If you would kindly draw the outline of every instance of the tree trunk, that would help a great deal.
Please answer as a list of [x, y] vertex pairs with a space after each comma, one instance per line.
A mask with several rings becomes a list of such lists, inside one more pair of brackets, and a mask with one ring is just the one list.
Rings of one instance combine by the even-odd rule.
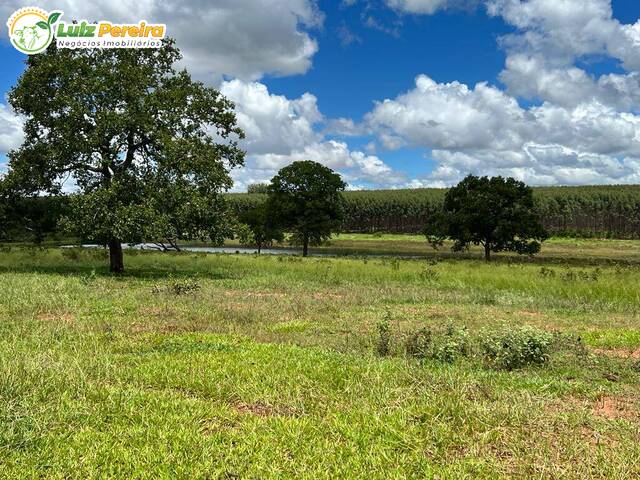
[[490, 262], [491, 260], [491, 255], [490, 244], [488, 243], [487, 242], [484, 246], [485, 253], [484, 255], [485, 261]]
[[168, 239], [168, 242], [172, 248], [174, 248], [176, 252], [181, 252], [181, 248], [179, 247], [178, 242], [177, 240]]
[[123, 254], [122, 246], [120, 241], [116, 239], [109, 240], [110, 267], [110, 272], [117, 273], [121, 273], [124, 271]]
[[303, 238], [303, 257], [307, 257], [308, 256], [308, 252], [309, 238], [307, 235], [304, 235]]
[[257, 252], [259, 256], [261, 253], [261, 249], [262, 245], [259, 241], [257, 244]]

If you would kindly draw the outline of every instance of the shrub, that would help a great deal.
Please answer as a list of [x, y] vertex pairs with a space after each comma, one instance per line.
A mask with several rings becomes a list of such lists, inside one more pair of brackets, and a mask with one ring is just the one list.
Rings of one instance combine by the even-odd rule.
[[555, 277], [556, 273], [553, 269], [544, 266], [540, 269], [539, 273], [541, 277], [546, 278], [551, 278]]
[[432, 337], [432, 333], [430, 329], [426, 328], [423, 328], [408, 336], [405, 343], [405, 348], [407, 355], [420, 359], [428, 358]]
[[443, 332], [434, 336], [431, 357], [449, 363], [453, 363], [457, 358], [468, 356], [470, 349], [469, 335], [467, 329], [463, 327], [459, 328], [450, 325], [445, 328]]
[[526, 326], [518, 328], [505, 328], [497, 332], [486, 332], [481, 340], [482, 354], [488, 362], [497, 368], [512, 370], [524, 367], [528, 365], [542, 365], [548, 361], [553, 338], [551, 334], [530, 326]]
[[429, 358], [449, 363], [453, 363], [457, 358], [468, 356], [470, 348], [469, 336], [466, 328], [457, 328], [450, 325], [443, 328], [435, 329], [423, 328], [407, 336], [405, 343], [405, 352], [409, 356], [423, 360]]
[[155, 285], [152, 289], [152, 293], [162, 293], [164, 292], [173, 294], [178, 296], [193, 293], [201, 289], [201, 285], [194, 280], [189, 278], [185, 279], [171, 279], [168, 285], [164, 286], [159, 285]]
[[381, 356], [386, 356], [390, 353], [391, 335], [391, 331], [389, 319], [388, 315], [377, 324], [378, 334], [378, 339], [376, 347], [377, 354]]
[[568, 270], [561, 275], [562, 280], [568, 282], [577, 281], [577, 280], [597, 282], [599, 278], [602, 271], [598, 268], [592, 271]]

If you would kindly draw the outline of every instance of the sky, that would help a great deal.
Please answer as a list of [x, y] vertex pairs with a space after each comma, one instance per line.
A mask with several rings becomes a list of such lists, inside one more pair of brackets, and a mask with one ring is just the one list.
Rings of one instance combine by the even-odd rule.
[[0, 172], [6, 169], [6, 153], [20, 145], [22, 120], [11, 109], [5, 96], [23, 71], [25, 56], [9, 45], [5, 21], [13, 11], [25, 5], [64, 11], [64, 18], [136, 23], [141, 20], [164, 23], [184, 55], [181, 63], [196, 79], [214, 87], [235, 102], [238, 124], [245, 130], [246, 166], [233, 171], [234, 190], [243, 191], [249, 184], [268, 181], [279, 169], [295, 160], [316, 160], [340, 172], [351, 189], [445, 187], [456, 183], [468, 174], [511, 176], [533, 185], [640, 184], [640, 0], [113, 0], [98, 2], [0, 0], [0, 66]]

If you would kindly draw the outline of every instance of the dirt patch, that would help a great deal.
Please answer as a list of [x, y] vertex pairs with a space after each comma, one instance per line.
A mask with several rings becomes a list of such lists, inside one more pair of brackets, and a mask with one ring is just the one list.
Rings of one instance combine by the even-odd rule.
[[611, 435], [607, 435], [587, 425], [583, 425], [580, 430], [580, 434], [583, 440], [587, 441], [593, 452], [596, 447], [604, 446], [608, 449], [616, 449], [619, 445], [619, 441], [616, 439], [611, 437]]
[[601, 355], [618, 358], [631, 359], [640, 359], [640, 348], [635, 349], [631, 349], [617, 348], [612, 349], [592, 348], [591, 351], [596, 354]]
[[41, 313], [37, 315], [37, 319], [40, 321], [54, 322], [58, 322], [68, 324], [73, 324], [76, 318], [74, 314], [69, 313], [49, 312], [44, 312], [46, 313]]
[[[232, 410], [241, 415], [263, 418], [290, 417], [300, 416], [300, 412], [291, 407], [281, 406], [273, 406], [263, 402], [255, 402], [251, 403], [243, 402], [236, 402], [231, 404]], [[203, 423], [201, 431], [204, 435], [211, 435], [222, 431], [233, 430], [239, 427], [242, 423], [241, 418], [226, 415], [223, 417], [205, 420]]]
[[559, 414], [579, 411], [590, 408], [592, 414], [599, 417], [603, 417], [609, 419], [635, 419], [640, 417], [635, 401], [632, 397], [626, 396], [604, 396], [590, 405], [586, 402], [577, 398], [571, 397], [565, 397], [558, 401], [546, 405], [545, 409], [551, 414]]
[[595, 402], [592, 408], [592, 413], [597, 416], [603, 417], [609, 419], [634, 419], [638, 417], [638, 413], [634, 401], [628, 398], [612, 396], [605, 396]]
[[259, 417], [275, 417], [282, 416], [289, 417], [298, 415], [298, 413], [295, 409], [291, 407], [275, 406], [269, 405], [263, 402], [257, 402], [251, 403], [240, 402], [233, 404], [233, 409], [240, 414], [251, 415]]
[[588, 403], [585, 401], [572, 396], [567, 396], [552, 401], [546, 404], [544, 408], [549, 413], [554, 415], [559, 414], [563, 414], [583, 410], [588, 407]]

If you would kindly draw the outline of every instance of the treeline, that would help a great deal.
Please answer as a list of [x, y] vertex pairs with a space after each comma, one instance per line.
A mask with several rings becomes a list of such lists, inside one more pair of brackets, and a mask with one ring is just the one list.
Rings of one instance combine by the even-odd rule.
[[[546, 229], [554, 236], [616, 238], [640, 238], [640, 186], [627, 186], [533, 187], [536, 205]], [[344, 232], [355, 232], [422, 233], [429, 215], [440, 208], [446, 189], [408, 189], [396, 190], [348, 191], [343, 193], [345, 211]], [[22, 199], [13, 219], [0, 231], [0, 240], [25, 241], [40, 241], [60, 238], [61, 233], [57, 231], [57, 221], [66, 211], [69, 200], [65, 197], [37, 197]], [[233, 211], [239, 215], [266, 201], [266, 193], [230, 193], [225, 195]]]
[[1, 209], [0, 214], [0, 241], [40, 243], [46, 240], [53, 241], [63, 239], [63, 233], [59, 231], [58, 224], [60, 218], [69, 212], [69, 197], [61, 196], [42, 196], [38, 197], [24, 197], [15, 200], [9, 209]]
[[[640, 238], [640, 185], [624, 186], [535, 187], [533, 187], [536, 207], [548, 232], [554, 236], [616, 238]], [[430, 214], [439, 209], [444, 199], [446, 189], [408, 189], [400, 190], [344, 191], [345, 219], [342, 231], [354, 232], [421, 233]], [[241, 213], [261, 203], [266, 199], [266, 195], [259, 193], [234, 193], [226, 195], [235, 213]]]

